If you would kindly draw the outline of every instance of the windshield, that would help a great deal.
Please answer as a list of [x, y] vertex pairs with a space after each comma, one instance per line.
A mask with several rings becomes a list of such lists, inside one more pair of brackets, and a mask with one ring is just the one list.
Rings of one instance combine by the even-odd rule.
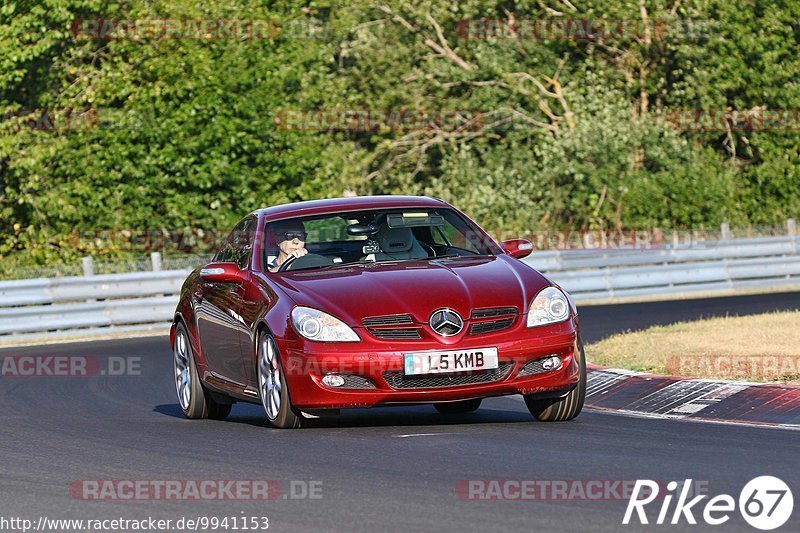
[[290, 257], [292, 265], [284, 266], [285, 271], [328, 267], [345, 264], [438, 259], [469, 256], [492, 255], [498, 252], [497, 245], [455, 211], [447, 208], [403, 208], [349, 212], [281, 220], [268, 224], [265, 232], [264, 261], [273, 272], [291, 255], [301, 255], [294, 251], [302, 248], [308, 253], [297, 258]]

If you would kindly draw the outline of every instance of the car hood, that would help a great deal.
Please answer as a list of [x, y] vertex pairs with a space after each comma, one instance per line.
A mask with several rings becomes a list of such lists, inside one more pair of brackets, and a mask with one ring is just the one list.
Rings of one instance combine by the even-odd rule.
[[468, 320], [472, 309], [490, 307], [516, 307], [519, 313], [525, 313], [533, 297], [551, 283], [535, 270], [521, 262], [507, 255], [473, 258], [465, 257], [437, 260], [390, 262], [347, 265], [319, 270], [311, 270], [283, 273], [274, 277], [275, 281], [297, 305], [307, 306], [332, 314], [352, 326], [360, 326], [363, 318], [395, 314], [410, 314], [416, 322], [426, 323], [434, 310], [444, 307], [452, 308]]

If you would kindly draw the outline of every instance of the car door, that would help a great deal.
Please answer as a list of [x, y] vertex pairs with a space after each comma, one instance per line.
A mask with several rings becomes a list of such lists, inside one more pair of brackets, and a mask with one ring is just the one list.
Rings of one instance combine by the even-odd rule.
[[[249, 338], [249, 331], [241, 316], [243, 285], [235, 283], [218, 283], [203, 281], [198, 295], [200, 302], [196, 309], [197, 325], [206, 358], [208, 369], [214, 377], [228, 384], [243, 388], [247, 382], [250, 373], [245, 364], [242, 347], [242, 336]], [[223, 247], [214, 258], [214, 262], [234, 262], [242, 269], [248, 269], [252, 240], [254, 218], [248, 217], [236, 226]]]

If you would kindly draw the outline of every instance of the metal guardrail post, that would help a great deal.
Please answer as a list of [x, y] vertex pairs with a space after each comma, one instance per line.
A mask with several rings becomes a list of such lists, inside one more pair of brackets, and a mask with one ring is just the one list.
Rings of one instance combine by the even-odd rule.
[[730, 226], [728, 222], [723, 222], [721, 225], [721, 240], [726, 241], [726, 240], [730, 240], [731, 238]]
[[[90, 256], [86, 256], [82, 258], [83, 275], [86, 277], [94, 276], [94, 267], [93, 258]], [[85, 301], [89, 303], [95, 302], [97, 300], [90, 298]]]
[[94, 267], [93, 258], [90, 256], [86, 256], [82, 258], [83, 276], [94, 276]]
[[162, 257], [160, 252], [152, 252], [151, 255], [152, 269], [155, 273], [162, 270]]

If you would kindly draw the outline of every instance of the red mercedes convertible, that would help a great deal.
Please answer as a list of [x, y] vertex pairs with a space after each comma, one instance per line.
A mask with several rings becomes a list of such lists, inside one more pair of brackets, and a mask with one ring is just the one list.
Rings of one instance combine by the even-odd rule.
[[469, 217], [444, 201], [425, 197], [375, 196], [303, 202], [261, 209], [238, 223], [211, 263], [192, 272], [183, 285], [170, 336], [174, 357], [174, 380], [180, 405], [187, 418], [225, 418], [235, 401], [261, 404], [270, 423], [277, 428], [296, 428], [317, 417], [337, 414], [340, 409], [390, 405], [431, 404], [443, 414], [466, 413], [478, 409], [484, 397], [521, 394], [533, 417], [543, 421], [566, 421], [580, 414], [586, 389], [586, 366], [575, 305], [565, 291], [519, 259], [531, 253], [531, 243], [520, 238], [498, 244]]

